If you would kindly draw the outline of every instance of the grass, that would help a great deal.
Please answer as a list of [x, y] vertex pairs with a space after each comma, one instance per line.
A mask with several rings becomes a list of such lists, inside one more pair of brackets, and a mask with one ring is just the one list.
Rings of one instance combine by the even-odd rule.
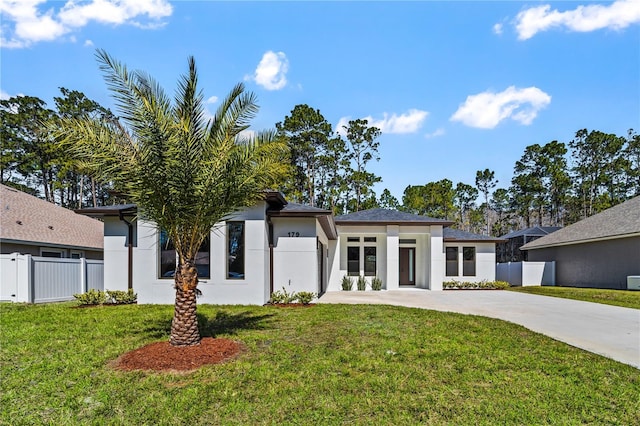
[[532, 294], [549, 296], [565, 298], [598, 303], [638, 309], [640, 309], [640, 291], [595, 289], [589, 288], [559, 287], [542, 286], [533, 286], [529, 287], [512, 287], [508, 290]]
[[187, 375], [113, 371], [107, 363], [125, 352], [168, 337], [173, 306], [135, 305], [74, 309], [72, 303], [39, 305], [0, 304], [0, 424], [21, 425], [44, 424], [138, 424], [142, 425], [223, 424], [528, 424], [640, 424], [640, 375], [637, 369], [553, 340], [516, 325], [488, 318], [390, 306], [318, 305], [310, 308], [284, 309], [275, 307], [199, 306], [199, 313], [203, 334], [235, 339], [244, 343], [248, 350], [234, 362], [206, 367]]

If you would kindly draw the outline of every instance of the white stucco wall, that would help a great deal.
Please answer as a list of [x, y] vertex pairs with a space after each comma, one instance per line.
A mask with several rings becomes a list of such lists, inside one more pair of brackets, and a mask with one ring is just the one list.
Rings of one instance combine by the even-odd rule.
[[[213, 228], [210, 238], [210, 264], [211, 278], [201, 279], [198, 288], [203, 292], [197, 303], [224, 304], [264, 304], [267, 300], [269, 281], [268, 242], [264, 203], [234, 215], [231, 220], [245, 222], [245, 279], [228, 279], [226, 260], [226, 222], [222, 222]], [[134, 288], [138, 295], [138, 303], [151, 303], [170, 304], [174, 302], [175, 293], [173, 278], [159, 278], [158, 253], [158, 231], [156, 225], [139, 219], [138, 224], [139, 237], [138, 246], [134, 251]]]
[[[128, 227], [124, 222], [115, 217], [104, 217], [104, 288], [107, 290], [121, 290], [126, 291], [128, 288], [128, 249], [127, 245]], [[135, 257], [137, 229], [134, 224], [134, 259]], [[135, 272], [135, 262], [134, 264], [134, 274]]]
[[284, 287], [287, 292], [294, 292], [307, 291], [315, 293], [319, 293], [318, 280], [317, 222], [315, 218], [273, 218], [274, 232], [274, 291], [279, 291]]
[[[329, 291], [340, 291], [342, 278], [347, 274], [347, 247], [352, 245], [367, 246], [375, 245], [377, 249], [377, 276], [383, 280], [383, 289], [392, 290], [399, 288], [399, 248], [404, 247], [414, 247], [416, 251], [415, 279], [417, 288], [441, 290], [444, 271], [442, 249], [442, 226], [407, 226], [389, 225], [367, 226], [346, 226], [340, 225], [338, 229], [339, 239], [337, 244], [331, 248], [329, 253], [330, 271]], [[364, 236], [376, 236], [376, 243], [364, 243]], [[400, 244], [400, 239], [412, 239], [416, 240], [415, 244]], [[360, 243], [347, 242], [348, 237], [360, 237]], [[361, 258], [360, 274], [364, 274], [363, 263]]]
[[[467, 243], [461, 242], [445, 242], [441, 251], [442, 255], [442, 259], [443, 270], [442, 275], [447, 282], [453, 280], [460, 281], [479, 282], [484, 280], [491, 281], [495, 280], [496, 263], [495, 262], [495, 243], [471, 242]], [[458, 247], [458, 276], [444, 276], [445, 272], [444, 268], [445, 260], [445, 247]], [[476, 276], [463, 276], [463, 247], [475, 247], [476, 251]]]

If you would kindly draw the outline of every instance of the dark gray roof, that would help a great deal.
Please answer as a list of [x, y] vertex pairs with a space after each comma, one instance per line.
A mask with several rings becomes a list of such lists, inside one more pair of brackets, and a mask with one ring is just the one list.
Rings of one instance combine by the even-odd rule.
[[555, 227], [549, 226], [547, 227], [535, 226], [528, 228], [519, 230], [511, 232], [500, 237], [502, 239], [508, 239], [515, 238], [521, 236], [544, 236], [556, 231], [563, 227]]
[[338, 216], [335, 219], [336, 223], [346, 225], [387, 224], [410, 225], [439, 225], [448, 226], [454, 222], [447, 220], [434, 218], [393, 210], [379, 208], [375, 208]]
[[302, 204], [294, 203], [290, 202], [281, 209], [279, 211], [287, 213], [301, 213], [324, 214], [330, 214], [333, 213], [329, 210], [323, 209]]
[[113, 205], [96, 207], [92, 207], [80, 209], [75, 210], [76, 213], [92, 217], [118, 216], [122, 213], [123, 214], [133, 214], [137, 213], [137, 204], [116, 204], [118, 205]]
[[449, 241], [490, 242], [504, 242], [505, 240], [501, 238], [497, 238], [492, 236], [488, 236], [450, 228], [444, 228], [443, 233], [443, 238], [445, 242]]
[[608, 209], [600, 213], [575, 223], [543, 237], [526, 244], [520, 248], [524, 250], [542, 248], [554, 246], [583, 243], [596, 240], [605, 239], [623, 238], [636, 235], [640, 235], [640, 195]]

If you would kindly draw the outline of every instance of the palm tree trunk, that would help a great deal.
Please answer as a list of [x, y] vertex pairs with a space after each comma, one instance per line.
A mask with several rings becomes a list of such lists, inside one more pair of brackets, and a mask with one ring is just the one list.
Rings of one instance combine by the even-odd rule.
[[198, 345], [201, 339], [198, 327], [196, 297], [198, 292], [197, 287], [198, 280], [197, 275], [197, 270], [194, 263], [186, 262], [177, 267], [175, 278], [176, 297], [175, 302], [174, 315], [171, 328], [170, 343], [173, 346], [187, 346]]

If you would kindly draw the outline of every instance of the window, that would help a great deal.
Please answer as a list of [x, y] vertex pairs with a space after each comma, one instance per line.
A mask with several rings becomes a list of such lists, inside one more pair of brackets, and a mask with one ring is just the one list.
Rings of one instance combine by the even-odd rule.
[[475, 250], [475, 247], [463, 247], [463, 276], [475, 276], [476, 274]]
[[[160, 278], [174, 278], [177, 262], [177, 256], [173, 242], [169, 237], [167, 232], [161, 229], [160, 234]], [[196, 256], [196, 266], [199, 278], [210, 278], [210, 239], [207, 237], [200, 247]]]
[[446, 247], [446, 276], [458, 276], [458, 247]]
[[376, 237], [364, 237], [364, 242], [376, 242]]
[[71, 259], [79, 259], [84, 257], [84, 252], [80, 251], [71, 251], [70, 255], [71, 257]]
[[359, 276], [360, 272], [360, 247], [356, 246], [347, 247], [348, 266], [348, 276]]
[[360, 240], [360, 238], [358, 237], [347, 237], [347, 242], [359, 242]]
[[364, 247], [364, 276], [376, 276], [376, 247]]
[[416, 239], [399, 239], [399, 244], [416, 244]]
[[245, 222], [227, 222], [227, 279], [245, 279]]
[[41, 257], [56, 258], [62, 258], [64, 257], [63, 252], [62, 250], [50, 249], [46, 249], [48, 250], [41, 249], [40, 253]]
[[161, 229], [159, 239], [160, 237], [160, 278], [173, 278], [175, 274], [175, 270], [177, 262], [177, 258], [175, 248], [173, 242], [169, 237], [167, 232]]

